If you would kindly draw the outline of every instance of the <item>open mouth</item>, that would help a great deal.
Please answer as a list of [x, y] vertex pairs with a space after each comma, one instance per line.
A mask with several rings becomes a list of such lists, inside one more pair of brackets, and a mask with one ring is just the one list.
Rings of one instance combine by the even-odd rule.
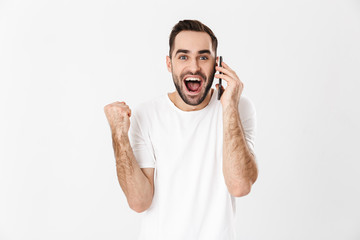
[[185, 87], [188, 93], [192, 94], [196, 94], [200, 92], [202, 88], [203, 82], [203, 80], [199, 77], [186, 77], [184, 80]]

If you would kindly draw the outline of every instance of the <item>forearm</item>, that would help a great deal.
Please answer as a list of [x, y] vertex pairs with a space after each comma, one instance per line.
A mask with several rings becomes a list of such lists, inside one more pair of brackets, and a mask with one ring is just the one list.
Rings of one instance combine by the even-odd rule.
[[153, 194], [153, 187], [147, 178], [141, 170], [136, 160], [131, 147], [128, 136], [127, 134], [112, 134], [114, 152], [116, 160], [116, 164], [117, 174], [120, 185], [126, 196], [130, 207], [136, 211], [139, 209], [147, 209], [150, 205], [152, 200]]
[[243, 196], [249, 193], [252, 185], [256, 180], [257, 176], [257, 168], [254, 157], [251, 153], [247, 145], [238, 110], [236, 106], [227, 106], [223, 111], [223, 172], [226, 184], [230, 193], [234, 196]]

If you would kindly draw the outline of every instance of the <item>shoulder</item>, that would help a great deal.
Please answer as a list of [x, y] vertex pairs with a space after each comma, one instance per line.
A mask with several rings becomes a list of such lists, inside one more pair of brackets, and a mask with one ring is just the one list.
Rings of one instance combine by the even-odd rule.
[[247, 119], [252, 117], [256, 115], [256, 111], [255, 106], [253, 102], [250, 98], [245, 95], [241, 95], [240, 97], [239, 104], [239, 113], [241, 118]]
[[132, 113], [136, 118], [141, 119], [145, 118], [150, 117], [155, 113], [162, 110], [160, 109], [163, 108], [166, 102], [166, 100], [165, 96], [161, 95], [153, 98], [150, 100], [143, 102], [140, 103], [133, 108]]
[[154, 118], [156, 118], [157, 113], [160, 111], [159, 108], [163, 101], [163, 97], [161, 95], [150, 100], [142, 102], [132, 107], [131, 112], [131, 123], [130, 128], [135, 132], [139, 130], [142, 132], [146, 132], [151, 128], [152, 124], [153, 121], [154, 123]]

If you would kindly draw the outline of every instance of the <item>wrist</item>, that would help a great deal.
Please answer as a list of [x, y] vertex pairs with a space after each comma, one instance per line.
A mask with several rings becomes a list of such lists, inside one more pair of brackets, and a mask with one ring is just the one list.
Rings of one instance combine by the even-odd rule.
[[237, 108], [238, 106], [239, 100], [240, 99], [235, 96], [225, 96], [221, 97], [223, 98], [221, 102], [223, 106], [224, 110], [226, 108], [233, 107]]
[[228, 103], [224, 103], [223, 106], [223, 110], [226, 111], [238, 111], [238, 103], [232, 102], [226, 102]]
[[113, 138], [120, 139], [126, 136], [128, 136], [128, 131], [125, 130], [121, 128], [116, 128], [112, 129], [112, 134]]

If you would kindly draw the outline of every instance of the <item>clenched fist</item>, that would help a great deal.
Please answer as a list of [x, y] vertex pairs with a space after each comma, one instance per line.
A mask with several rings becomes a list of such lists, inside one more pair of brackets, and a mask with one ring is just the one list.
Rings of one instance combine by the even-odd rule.
[[130, 125], [130, 121], [131, 111], [128, 105], [127, 106], [125, 102], [116, 102], [109, 104], [104, 107], [104, 111], [106, 115], [108, 122], [109, 122], [112, 133], [121, 134], [127, 134], [129, 130]]

